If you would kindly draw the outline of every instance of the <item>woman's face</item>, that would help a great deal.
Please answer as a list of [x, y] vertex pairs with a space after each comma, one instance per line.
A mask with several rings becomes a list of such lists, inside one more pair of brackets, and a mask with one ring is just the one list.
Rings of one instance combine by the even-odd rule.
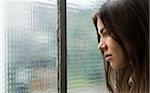
[[100, 35], [100, 41], [98, 45], [98, 48], [102, 51], [103, 51], [104, 60], [107, 60], [105, 61], [110, 62], [110, 66], [115, 69], [120, 69], [126, 66], [126, 64], [127, 66], [129, 62], [127, 62], [126, 58], [125, 60], [125, 55], [122, 49], [118, 43], [111, 37], [109, 33], [106, 29], [101, 20], [102, 19], [98, 19], [97, 23], [98, 33], [99, 37]]

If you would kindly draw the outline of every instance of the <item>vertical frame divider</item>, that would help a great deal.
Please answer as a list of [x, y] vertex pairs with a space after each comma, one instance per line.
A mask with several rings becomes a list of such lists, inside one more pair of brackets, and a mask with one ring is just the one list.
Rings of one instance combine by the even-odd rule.
[[66, 25], [66, 0], [57, 0], [57, 64], [58, 62], [57, 66], [58, 70], [57, 68], [58, 74], [58, 93], [67, 93], [67, 45], [66, 41], [67, 43], [67, 39], [66, 36], [67, 38]]

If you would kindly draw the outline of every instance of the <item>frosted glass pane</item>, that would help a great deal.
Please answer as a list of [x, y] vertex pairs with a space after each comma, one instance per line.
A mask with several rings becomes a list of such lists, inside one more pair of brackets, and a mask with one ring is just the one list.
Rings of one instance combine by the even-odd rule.
[[4, 6], [4, 2], [2, 1], [0, 1], [0, 93], [5, 93], [5, 39], [4, 24], [4, 20], [5, 14], [4, 16], [5, 13], [4, 8], [5, 10]]
[[39, 0], [9, 0], [5, 1], [5, 13], [5, 20], [4, 18], [5, 26], [5, 61], [3, 61], [3, 66], [5, 66], [5, 83], [6, 81], [5, 88], [5, 93], [57, 93], [57, 78], [56, 57], [56, 4], [56, 0], [43, 0], [45, 1]]
[[104, 75], [104, 69], [102, 59], [100, 54], [97, 48], [97, 40], [96, 31], [93, 24], [91, 17], [93, 12], [102, 5], [105, 1], [106, 0], [68, 0], [67, 3], [67, 59], [68, 65], [67, 69], [68, 89], [68, 93], [105, 93], [106, 91]]

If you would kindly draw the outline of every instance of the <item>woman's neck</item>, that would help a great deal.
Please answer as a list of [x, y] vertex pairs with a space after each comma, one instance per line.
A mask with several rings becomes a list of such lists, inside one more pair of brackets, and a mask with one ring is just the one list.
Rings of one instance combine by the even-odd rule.
[[127, 66], [121, 69], [116, 69], [118, 70], [111, 68], [110, 76], [109, 76], [110, 78], [110, 82], [112, 87], [114, 91], [114, 93], [118, 93], [127, 92], [128, 93], [129, 89], [130, 89], [129, 80], [131, 78], [133, 71], [132, 66], [130, 65]]

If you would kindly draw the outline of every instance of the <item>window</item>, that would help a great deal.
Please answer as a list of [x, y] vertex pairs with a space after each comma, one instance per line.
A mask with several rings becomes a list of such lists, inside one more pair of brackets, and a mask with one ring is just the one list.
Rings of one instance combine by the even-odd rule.
[[70, 93], [104, 93], [105, 85], [104, 79], [103, 64], [102, 60], [99, 60], [100, 55], [101, 56], [97, 48], [97, 41], [95, 28], [92, 21], [91, 16], [92, 12], [101, 4], [103, 3], [102, 1], [98, 0], [68, 0], [67, 5], [67, 82], [68, 88], [67, 92]]
[[6, 93], [57, 93], [57, 78], [56, 57], [56, 51], [57, 53], [56, 46], [56, 1], [52, 0], [48, 2], [36, 1], [29, 1], [23, 0], [25, 1], [6, 1], [5, 4], [5, 16], [6, 14], [5, 21], [5, 31], [6, 55], [5, 57], [6, 61], [5, 60], [6, 70], [6, 81]]
[[[0, 73], [1, 78], [0, 83], [0, 93], [92, 93], [90, 92], [99, 93], [104, 93], [105, 83], [102, 60], [100, 58], [100, 54], [97, 49], [96, 31], [92, 23], [91, 14], [102, 4], [107, 0], [104, 0], [55, 0], [2, 0], [0, 3], [0, 66], [1, 64]], [[57, 15], [58, 11], [61, 11], [61, 13], [66, 13], [66, 15]], [[61, 24], [57, 23], [59, 17], [60, 17], [59, 22], [63, 22]], [[61, 41], [61, 46], [58, 45]], [[62, 6], [61, 9], [57, 7]], [[56, 28], [60, 26], [60, 29]], [[62, 34], [59, 36], [58, 34]]]

